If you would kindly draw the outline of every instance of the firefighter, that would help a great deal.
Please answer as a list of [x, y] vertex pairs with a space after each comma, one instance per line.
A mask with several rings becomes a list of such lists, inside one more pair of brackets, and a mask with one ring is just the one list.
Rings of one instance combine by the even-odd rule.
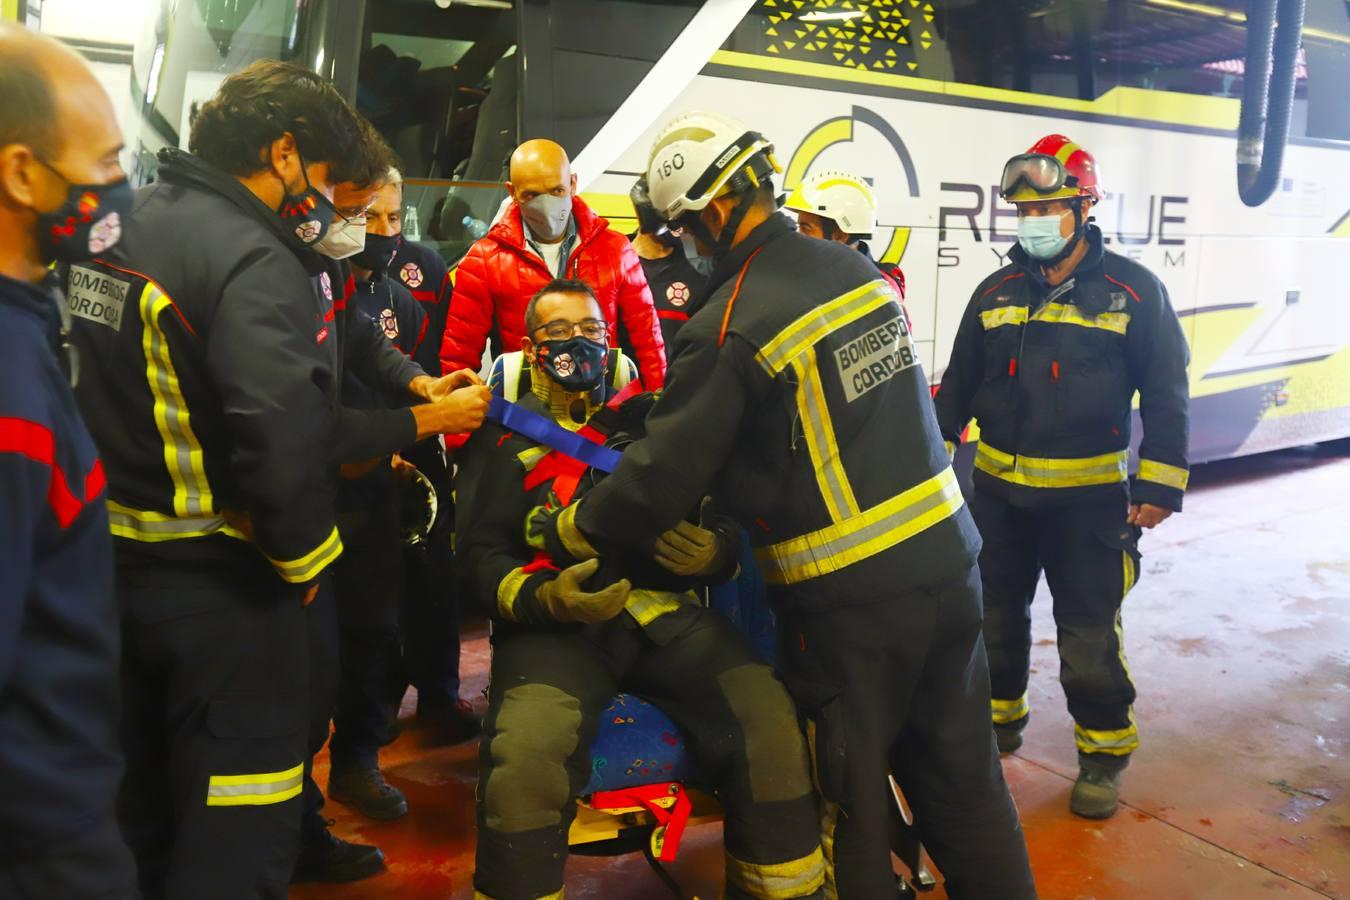
[[[307, 610], [310, 651], [309, 750], [312, 758], [330, 738], [330, 720], [336, 725], [331, 770], [347, 776], [345, 786], [340, 778], [334, 797], [377, 817], [397, 813], [404, 803], [401, 793], [378, 777], [377, 749], [386, 739], [382, 672], [390, 654], [399, 575], [397, 530], [389, 495], [396, 492], [389, 466], [390, 458], [411, 442], [443, 430], [474, 429], [482, 422], [487, 390], [457, 389], [482, 384], [476, 373], [464, 372], [432, 380], [408, 359], [425, 318], [421, 308], [404, 288], [376, 274], [385, 270], [391, 246], [370, 240], [368, 219], [387, 216], [389, 206], [398, 202], [397, 171], [391, 168], [372, 185], [338, 184], [333, 195], [338, 217], [315, 249], [326, 258], [318, 280], [334, 291], [331, 348], [333, 368], [343, 392], [329, 457], [339, 473], [338, 523], [347, 551], [338, 561], [333, 575]], [[307, 761], [302, 802], [301, 848], [291, 882], [351, 882], [380, 872], [384, 854], [374, 846], [344, 841], [332, 833], [323, 814], [324, 795], [312, 778], [312, 759]], [[404, 385], [409, 380], [414, 392], [441, 399], [409, 410]], [[393, 153], [373, 131], [367, 137], [390, 167]]]
[[[724, 806], [728, 898], [824, 897], [824, 869], [805, 749], [788, 694], [729, 621], [703, 607], [691, 589], [701, 582], [725, 580], [736, 570], [736, 538], [706, 513], [677, 524], [641, 551], [557, 568], [528, 524], [586, 494], [599, 476], [559, 441], [555, 450], [526, 422], [487, 425], [460, 453], [457, 545], [474, 596], [489, 610], [494, 622], [489, 704], [481, 750], [475, 897], [508, 900], [560, 897], [576, 795], [592, 772], [589, 754], [602, 711], [618, 690], [631, 690], [658, 705], [688, 732], [696, 760], [715, 785]], [[627, 390], [611, 397], [607, 324], [590, 288], [578, 280], [554, 280], [527, 304], [522, 351], [531, 364], [518, 409], [559, 434], [594, 447], [577, 430], [620, 447], [639, 435], [652, 395]]]
[[[454, 586], [452, 545], [453, 511], [451, 477], [440, 442], [432, 439], [406, 449], [402, 457], [430, 480], [438, 496], [437, 516], [427, 540], [404, 550], [404, 583], [401, 606], [402, 633], [393, 667], [390, 700], [394, 717], [409, 683], [416, 689], [418, 719], [430, 727], [425, 732], [439, 742], [455, 743], [477, 736], [482, 724], [469, 702], [460, 697], [460, 607]], [[439, 351], [453, 286], [444, 261], [432, 247], [408, 239], [403, 230], [403, 178], [395, 169], [389, 200], [371, 209], [367, 228], [375, 243], [390, 244], [394, 258], [388, 266], [388, 293], [404, 287], [421, 308], [419, 323], [411, 334], [398, 337], [411, 357], [429, 373], [439, 370]]]
[[[70, 48], [9, 23], [0, 23], [0, 623], [0, 845], [0, 896], [14, 900], [131, 900], [140, 896], [134, 861], [119, 832], [114, 805], [124, 763], [117, 739], [119, 637], [104, 475], [96, 447], [76, 408], [70, 385], [81, 373], [67, 340], [71, 313], [52, 289], [50, 263], [78, 264], [117, 241], [131, 211], [133, 197], [118, 159], [123, 144], [112, 104], [87, 64]], [[72, 297], [80, 316], [111, 315], [115, 299], [84, 283]]]
[[874, 264], [886, 279], [891, 282], [902, 302], [905, 296], [905, 277], [899, 266], [875, 260], [867, 243], [871, 240], [876, 226], [877, 203], [871, 187], [863, 178], [845, 171], [830, 170], [816, 173], [803, 181], [786, 200], [784, 208], [795, 213], [799, 231], [810, 237], [838, 242], [855, 248]]
[[652, 207], [645, 176], [638, 179], [630, 191], [630, 197], [636, 212], [638, 230], [631, 239], [651, 291], [668, 357], [678, 330], [691, 317], [703, 300], [707, 275], [697, 269], [686, 254], [681, 231], [668, 229]]
[[[332, 507], [336, 480], [329, 454], [359, 451], [404, 433], [403, 442], [437, 422], [450, 425], [440, 403], [392, 413], [383, 432], [340, 413], [336, 388], [340, 373], [334, 284], [316, 247], [341, 221], [331, 198], [338, 183], [373, 184], [384, 174], [383, 155], [364, 124], [327, 80], [290, 64], [262, 60], [226, 79], [195, 119], [188, 153], [165, 149], [157, 182], [136, 194], [137, 224], [110, 253], [68, 270], [66, 283], [92, 285], [117, 302], [117, 316], [76, 320], [73, 335], [85, 371], [76, 396], [105, 459], [124, 647], [122, 673], [127, 770], [120, 801], [123, 832], [136, 855], [145, 892], [155, 897], [284, 898], [298, 851], [308, 701], [306, 610], [325, 571], [343, 550]], [[427, 399], [437, 382], [396, 354], [393, 367], [372, 357], [369, 367]]]
[[[1009, 252], [1010, 263], [978, 285], [962, 320], [935, 404], [945, 439], [955, 445], [973, 415], [980, 420], [972, 508], [984, 540], [985, 638], [990, 657], [993, 723], [1001, 752], [1018, 749], [1029, 718], [1030, 605], [1042, 570], [1054, 599], [1063, 686], [1073, 718], [1080, 771], [1069, 802], [1074, 814], [1100, 820], [1117, 810], [1120, 775], [1139, 743], [1132, 705], [1136, 695], [1126, 660], [1121, 613], [1122, 601], [1140, 577], [1138, 536], [1180, 510], [1187, 481], [1188, 348], [1163, 284], [1142, 265], [1107, 250], [1089, 212], [1104, 196], [1093, 155], [1063, 135], [1049, 135], [1005, 164], [1000, 194], [1019, 209], [1018, 244]], [[1134, 396], [1138, 393], [1143, 428], [1138, 475], [1131, 484], [1127, 475]]]
[[659, 132], [647, 167], [653, 205], [672, 225], [689, 228], [703, 252], [718, 259], [707, 303], [678, 334], [674, 365], [664, 393], [647, 421], [646, 437], [628, 448], [618, 469], [579, 502], [546, 519], [543, 532], [561, 560], [647, 549], [701, 497], [713, 490], [752, 536], [778, 617], [780, 669], [807, 723], [824, 809], [825, 844], [838, 894], [847, 900], [895, 895], [887, 826], [894, 802], [887, 776], [893, 772], [911, 805], [925, 845], [945, 875], [952, 898], [1035, 896], [1021, 829], [1001, 771], [987, 718], [988, 678], [981, 631], [977, 533], [940, 440], [925, 379], [895, 292], [862, 255], [836, 242], [805, 238], [778, 210], [771, 178], [777, 168], [767, 139], [716, 113], [694, 112], [675, 118]]

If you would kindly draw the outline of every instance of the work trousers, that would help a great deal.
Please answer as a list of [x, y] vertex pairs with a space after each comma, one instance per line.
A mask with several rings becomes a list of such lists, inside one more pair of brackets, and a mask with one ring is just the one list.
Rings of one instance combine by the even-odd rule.
[[989, 680], [981, 629], [979, 574], [975, 568], [931, 587], [810, 614], [786, 601], [778, 606], [781, 672], [805, 720], [823, 803], [822, 829], [837, 894], [842, 900], [893, 900], [897, 889], [892, 867], [889, 825], [896, 804], [887, 776], [893, 774], [912, 810], [919, 837], [945, 877], [947, 894], [954, 900], [1019, 900], [1036, 896], [1019, 819], [1004, 780], [988, 718]]
[[90, 823], [83, 831], [66, 841], [42, 848], [40, 852], [25, 852], [11, 856], [0, 856], [0, 900], [137, 900], [141, 898], [135, 861], [123, 840], [116, 821], [110, 820], [98, 823]]
[[1132, 707], [1136, 695], [1125, 656], [1121, 611], [1124, 598], [1139, 577], [1138, 528], [1127, 523], [1127, 505], [1123, 498], [1090, 505], [1031, 509], [1013, 506], [992, 493], [976, 488], [971, 507], [984, 542], [980, 565], [984, 580], [985, 638], [990, 660], [993, 722], [1000, 727], [1021, 730], [1028, 721], [1030, 708], [1027, 696], [1031, 642], [1031, 604], [1043, 569], [1052, 595], [1061, 666], [1060, 677], [1073, 718], [1078, 752], [1107, 767], [1122, 767], [1139, 742]]
[[405, 569], [401, 608], [401, 647], [393, 666], [393, 703], [400, 703], [409, 683], [417, 690], [419, 714], [455, 706], [459, 700], [460, 678], [459, 673], [461, 612], [454, 574], [452, 538], [454, 529], [452, 485], [444, 463], [438, 453], [429, 453], [420, 446], [416, 463], [437, 489], [439, 512], [431, 532], [423, 544], [403, 547]]
[[378, 750], [388, 739], [388, 686], [391, 662], [398, 643], [398, 602], [402, 589], [402, 565], [398, 499], [390, 477], [385, 491], [372, 492], [368, 506], [339, 512], [338, 525], [345, 551], [332, 567], [314, 603], [307, 610], [311, 650], [311, 711], [308, 737], [310, 756], [306, 766], [304, 816], [307, 830], [322, 827], [323, 795], [312, 777], [312, 758], [329, 738], [331, 719], [330, 772], [336, 774], [378, 767]]
[[302, 588], [283, 583], [260, 555], [256, 563], [228, 573], [184, 572], [179, 579], [158, 571], [118, 581], [123, 631], [122, 688], [124, 710], [122, 732], [128, 769], [118, 798], [123, 834], [137, 859], [144, 895], [152, 900], [284, 900], [298, 850], [302, 764], [305, 757], [308, 663]]
[[698, 606], [685, 606], [656, 620], [663, 638], [657, 643], [625, 613], [605, 625], [552, 631], [504, 627], [494, 634], [488, 711], [480, 753], [476, 894], [496, 900], [532, 900], [561, 891], [575, 798], [591, 776], [591, 749], [601, 713], [618, 690], [628, 690], [658, 706], [682, 728], [703, 781], [715, 785], [725, 810], [724, 834], [729, 897], [823, 897], [824, 864], [819, 845], [818, 816], [808, 774], [805, 748], [789, 696], [727, 620]]

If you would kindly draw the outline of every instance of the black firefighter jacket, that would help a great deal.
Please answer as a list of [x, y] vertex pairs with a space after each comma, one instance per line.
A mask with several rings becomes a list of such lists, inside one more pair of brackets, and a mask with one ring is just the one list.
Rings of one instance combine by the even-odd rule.
[[[186, 579], [232, 573], [241, 555], [261, 551], [284, 581], [308, 584], [339, 556], [342, 546], [334, 521], [335, 459], [376, 456], [384, 445], [410, 441], [415, 431], [409, 411], [344, 411], [339, 404], [340, 352], [385, 379], [406, 382], [421, 371], [369, 329], [352, 329], [353, 336], [368, 335], [370, 348], [343, 347], [345, 283], [334, 266], [301, 243], [279, 217], [235, 179], [178, 150], [163, 151], [160, 181], [137, 191], [133, 220], [122, 240], [105, 258], [68, 268], [65, 281], [74, 316], [74, 337], [84, 370], [76, 397], [108, 469], [110, 518], [120, 568], [169, 568]], [[251, 528], [239, 526], [235, 513], [247, 513]]]
[[1069, 279], [1052, 289], [1036, 263], [1018, 246], [1009, 253], [1010, 263], [978, 285], [960, 324], [950, 362], [935, 401], [945, 440], [956, 444], [973, 415], [980, 428], [975, 483], [1020, 506], [1043, 506], [1090, 502], [1122, 493], [1127, 483], [1133, 399], [1137, 391], [1143, 428], [1139, 470], [1131, 492], [1132, 500], [1179, 511], [1188, 478], [1188, 349], [1182, 329], [1161, 282], [1139, 263], [1103, 249], [1100, 229], [1087, 226], [1088, 253]]
[[865, 256], [846, 246], [799, 235], [780, 214], [763, 222], [722, 261], [710, 281], [710, 297], [678, 334], [666, 388], [648, 420], [646, 437], [627, 448], [620, 467], [579, 502], [573, 523], [603, 555], [609, 546], [646, 550], [706, 494], [716, 496], [749, 533], [762, 571], [778, 599], [812, 611], [877, 601], [904, 591], [936, 585], [965, 571], [978, 555], [979, 539], [939, 435], [927, 384], [895, 291]]

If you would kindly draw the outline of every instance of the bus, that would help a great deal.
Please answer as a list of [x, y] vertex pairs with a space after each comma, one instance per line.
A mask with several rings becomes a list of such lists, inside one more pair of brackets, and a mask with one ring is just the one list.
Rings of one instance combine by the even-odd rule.
[[1047, 133], [1064, 132], [1097, 155], [1107, 197], [1093, 213], [1111, 247], [1146, 264], [1165, 284], [1191, 344], [1191, 460], [1203, 462], [1350, 436], [1350, 165], [1350, 3], [1309, 1], [1297, 60], [1294, 107], [1281, 175], [1271, 198], [1253, 208], [1239, 199], [1235, 159], [1247, 54], [1247, 0], [412, 0], [162, 0], [133, 53], [132, 90], [139, 121], [132, 177], [152, 179], [159, 147], [186, 144], [194, 111], [227, 75], [259, 57], [292, 60], [332, 78], [381, 131], [405, 162], [407, 235], [434, 244], [452, 265], [483, 232], [503, 201], [504, 161], [521, 138], [551, 137], [570, 150], [586, 199], [619, 230], [632, 230], [628, 188], [643, 169], [655, 130], [677, 112], [704, 107], [734, 116], [774, 140], [787, 192], [817, 168], [848, 169], [870, 179], [880, 202], [877, 255], [904, 268], [908, 285], [907, 305], [927, 373], [939, 380], [974, 285], [1000, 265], [1015, 239], [1016, 213], [995, 190], [1003, 162]]

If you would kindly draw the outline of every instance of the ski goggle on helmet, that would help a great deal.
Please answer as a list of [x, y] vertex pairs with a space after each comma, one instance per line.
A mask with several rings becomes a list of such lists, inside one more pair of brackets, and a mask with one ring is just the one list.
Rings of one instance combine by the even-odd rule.
[[1019, 202], [1086, 197], [1097, 203], [1105, 197], [1099, 185], [1096, 161], [1090, 153], [1063, 135], [1050, 135], [1036, 142], [1026, 153], [1012, 157], [1005, 165], [1000, 183], [1000, 197], [1009, 202]]

